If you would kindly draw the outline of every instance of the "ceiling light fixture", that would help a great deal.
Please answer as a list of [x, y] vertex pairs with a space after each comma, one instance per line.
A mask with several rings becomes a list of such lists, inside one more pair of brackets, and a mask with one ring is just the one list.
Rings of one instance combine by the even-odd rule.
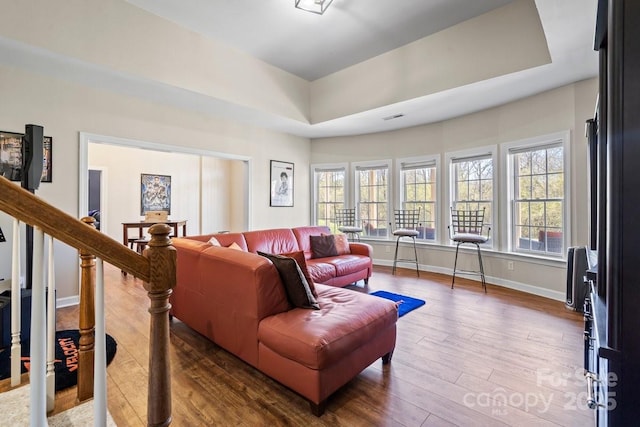
[[295, 7], [303, 10], [322, 15], [326, 10], [332, 2], [334, 0], [295, 0]]

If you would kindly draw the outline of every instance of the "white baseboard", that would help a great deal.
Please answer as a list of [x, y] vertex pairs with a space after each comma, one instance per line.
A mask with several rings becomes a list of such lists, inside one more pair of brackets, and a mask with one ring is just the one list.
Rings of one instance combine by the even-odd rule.
[[[70, 296], [72, 297], [58, 298], [56, 301], [56, 308], [61, 308], [80, 304], [79, 303], [79, 296]], [[4, 281], [0, 281], [0, 292], [11, 289], [10, 285], [11, 281], [9, 279]], [[7, 281], [9, 286], [7, 286]]]
[[[527, 284], [496, 277], [485, 275], [486, 282], [490, 284], [512, 289], [547, 298], [564, 302], [566, 299], [565, 293], [557, 291]], [[419, 264], [418, 269], [422, 271], [430, 272], [449, 275], [453, 275], [453, 269], [450, 268]], [[393, 260], [381, 260], [373, 259], [373, 265], [389, 266], [389, 267], [393, 266]], [[416, 268], [414, 263], [398, 262], [396, 266], [412, 270]]]
[[79, 303], [79, 296], [70, 296], [72, 297], [58, 298], [56, 301], [56, 308], [61, 308], [76, 305], [80, 304]]

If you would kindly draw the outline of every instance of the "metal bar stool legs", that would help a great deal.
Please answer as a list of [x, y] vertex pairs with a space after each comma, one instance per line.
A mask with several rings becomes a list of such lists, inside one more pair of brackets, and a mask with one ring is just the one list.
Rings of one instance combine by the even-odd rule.
[[458, 253], [459, 247], [461, 243], [457, 243], [456, 248], [456, 252], [455, 257], [453, 274], [452, 278], [451, 289], [453, 289], [455, 280], [455, 277], [457, 265]]
[[347, 239], [351, 241], [358, 242], [360, 242], [359, 232], [348, 231], [343, 233], [347, 235]]
[[[417, 252], [416, 241], [414, 236], [398, 236], [396, 242], [396, 246], [394, 256], [394, 261], [392, 270], [392, 274], [395, 274], [396, 270], [396, 265], [398, 261], [405, 262], [415, 262], [417, 275], [419, 278], [419, 269]], [[414, 255], [414, 259], [398, 259], [398, 252], [399, 242], [402, 237], [411, 237], [413, 242]]]
[[[485, 277], [482, 258], [481, 251], [480, 247], [478, 243], [474, 243], [477, 249], [478, 260], [479, 266], [479, 271], [474, 273], [479, 274], [481, 278], [481, 283], [485, 293], [487, 292], [486, 282]], [[454, 263], [454, 267], [451, 286], [451, 289], [453, 289], [455, 280], [457, 265], [458, 254], [459, 246], [464, 242], [459, 242], [456, 246], [456, 253]], [[469, 273], [473, 273], [475, 272], [466, 272]]]
[[418, 260], [416, 244], [416, 238], [414, 237], [412, 238], [413, 240], [414, 253], [416, 268], [417, 275], [419, 278], [419, 273]]
[[398, 237], [396, 241], [396, 245], [395, 249], [393, 266], [392, 271], [392, 275], [395, 275], [396, 269], [396, 265], [398, 260], [397, 253], [398, 255], [398, 250], [400, 237]]
[[479, 267], [482, 285], [483, 288], [485, 293], [487, 292], [485, 276], [484, 271], [483, 264], [480, 247], [476, 242], [477, 251], [478, 255]]

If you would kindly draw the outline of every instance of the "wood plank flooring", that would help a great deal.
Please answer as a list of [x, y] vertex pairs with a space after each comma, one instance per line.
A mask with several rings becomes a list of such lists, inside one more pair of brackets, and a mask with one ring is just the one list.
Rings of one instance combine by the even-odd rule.
[[[478, 282], [457, 278], [455, 290], [450, 289], [450, 276], [424, 273], [417, 279], [415, 271], [400, 269], [394, 277], [388, 267], [376, 267], [368, 287], [351, 287], [360, 291], [384, 290], [423, 299], [427, 304], [398, 320], [397, 345], [391, 364], [385, 367], [378, 360], [330, 398], [325, 414], [319, 418], [312, 415], [307, 402], [295, 393], [267, 377], [174, 319], [171, 325], [171, 351], [174, 426], [260, 426], [264, 425], [357, 426], [593, 426], [593, 415], [585, 405], [586, 386], [582, 377], [582, 315], [566, 309], [562, 303], [490, 285], [485, 295]], [[118, 426], [145, 426], [149, 327], [148, 300], [141, 282], [105, 264], [107, 332], [118, 342], [117, 354], [108, 368], [108, 407]], [[77, 328], [77, 306], [58, 311], [58, 328]], [[75, 388], [58, 394], [56, 412], [72, 404]]]

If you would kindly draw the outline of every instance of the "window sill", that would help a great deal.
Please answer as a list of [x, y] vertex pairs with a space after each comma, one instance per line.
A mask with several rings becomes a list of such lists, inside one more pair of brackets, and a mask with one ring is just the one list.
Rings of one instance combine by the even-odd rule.
[[[530, 263], [550, 266], [561, 267], [566, 266], [567, 260], [563, 257], [559, 257], [547, 256], [529, 253], [503, 251], [492, 248], [485, 248], [481, 246], [482, 253], [493, 257], [508, 260], [517, 260]], [[454, 252], [457, 246], [443, 244], [436, 242], [416, 241], [416, 247], [423, 249], [427, 249], [440, 250], [450, 252]], [[386, 246], [395, 246], [396, 240], [386, 239], [382, 238], [378, 239], [361, 237], [360, 241], [367, 244]], [[460, 252], [475, 252], [475, 247], [466, 246], [460, 246]], [[409, 240], [401, 240], [401, 244], [406, 245], [410, 244]]]

